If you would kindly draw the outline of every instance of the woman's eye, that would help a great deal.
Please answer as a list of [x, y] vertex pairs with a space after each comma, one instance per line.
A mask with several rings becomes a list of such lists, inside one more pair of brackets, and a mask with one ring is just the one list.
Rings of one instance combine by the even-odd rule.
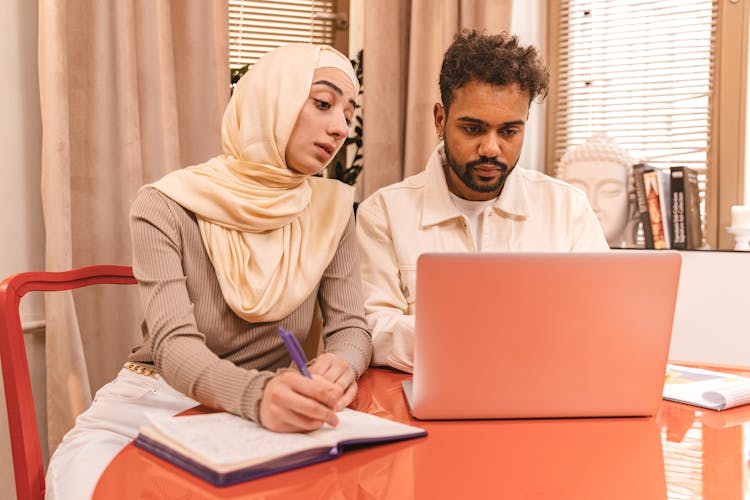
[[323, 100], [315, 99], [314, 98], [314, 103], [315, 101], [317, 107], [321, 109], [326, 110], [331, 108], [331, 104], [328, 102]]

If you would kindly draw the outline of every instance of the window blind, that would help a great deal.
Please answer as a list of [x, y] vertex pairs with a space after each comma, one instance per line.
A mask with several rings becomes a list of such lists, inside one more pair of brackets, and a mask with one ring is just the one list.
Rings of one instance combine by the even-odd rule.
[[251, 65], [267, 52], [275, 48], [289, 43], [308, 42], [334, 45], [334, 31], [336, 20], [336, 2], [321, 0], [263, 0], [259, 1], [241, 0], [229, 0], [230, 68], [238, 68], [247, 64]]
[[714, 61], [718, 0], [560, 0], [557, 91], [553, 144], [555, 166], [567, 149], [582, 143], [594, 133], [604, 132], [637, 161], [642, 161], [657, 167], [684, 165], [698, 170], [703, 215], [708, 167], [709, 136], [711, 124], [710, 105], [714, 74]]

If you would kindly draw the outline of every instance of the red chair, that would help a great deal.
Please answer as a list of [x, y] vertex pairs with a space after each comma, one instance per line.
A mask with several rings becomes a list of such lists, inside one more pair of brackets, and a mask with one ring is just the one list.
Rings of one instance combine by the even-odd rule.
[[136, 284], [130, 266], [97, 265], [60, 272], [26, 272], [10, 276], [0, 283], [0, 357], [7, 408], [17, 499], [43, 499], [45, 494], [45, 476], [28, 365], [19, 312], [20, 299], [27, 293], [34, 291], [54, 291], [69, 290], [97, 284]]

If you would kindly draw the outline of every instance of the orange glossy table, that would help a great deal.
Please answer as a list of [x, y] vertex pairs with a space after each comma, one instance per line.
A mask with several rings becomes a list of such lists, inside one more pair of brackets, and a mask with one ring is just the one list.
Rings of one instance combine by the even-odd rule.
[[718, 412], [665, 401], [656, 418], [634, 418], [462, 421], [420, 421], [410, 418], [400, 384], [408, 375], [384, 369], [371, 369], [361, 380], [355, 409], [426, 428], [428, 437], [349, 451], [337, 459], [224, 488], [213, 486], [130, 444], [106, 468], [97, 486], [93, 499], [129, 498], [230, 499], [442, 499], [509, 498], [536, 499], [629, 499], [699, 498], [728, 500], [745, 498], [749, 440], [742, 431], [750, 428], [750, 406]]

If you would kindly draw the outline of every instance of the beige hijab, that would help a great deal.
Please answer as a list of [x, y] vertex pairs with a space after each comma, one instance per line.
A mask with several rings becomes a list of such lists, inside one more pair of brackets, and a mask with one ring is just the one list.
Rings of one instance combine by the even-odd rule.
[[352, 188], [336, 180], [302, 175], [288, 169], [285, 160], [285, 149], [298, 115], [309, 94], [315, 69], [319, 67], [336, 67], [348, 74], [357, 90], [359, 83], [348, 59], [330, 47], [307, 44], [292, 44], [274, 50], [255, 63], [239, 82], [223, 116], [222, 129], [223, 154], [205, 163], [172, 172], [150, 186], [157, 189], [197, 216], [203, 242], [216, 273], [225, 300], [237, 315], [250, 322], [274, 321], [284, 318], [297, 308], [317, 286], [324, 271], [332, 259], [352, 212], [353, 194]]

